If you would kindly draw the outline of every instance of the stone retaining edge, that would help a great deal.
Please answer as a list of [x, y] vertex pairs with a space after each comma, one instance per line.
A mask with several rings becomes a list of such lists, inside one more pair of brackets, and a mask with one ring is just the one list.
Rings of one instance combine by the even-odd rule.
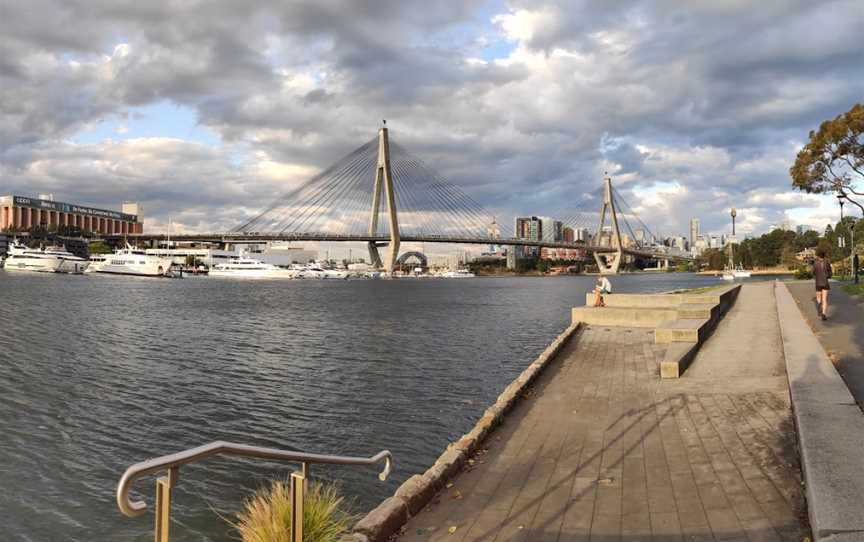
[[478, 448], [482, 442], [503, 420], [507, 412], [511, 410], [527, 387], [535, 380], [568, 342], [581, 326], [581, 322], [574, 322], [564, 331], [512, 382], [501, 393], [494, 404], [485, 411], [472, 430], [450, 445], [424, 474], [412, 476], [399, 487], [393, 496], [386, 499], [357, 523], [352, 534], [343, 537], [342, 542], [387, 542], [409, 519], [423, 509], [454, 475], [458, 474], [467, 460]]
[[864, 463], [861, 459], [861, 451], [864, 447], [864, 417], [842, 379], [805, 319], [787, 286], [779, 281], [775, 283], [775, 294], [791, 401], [804, 480], [809, 519], [814, 542], [842, 542], [864, 541], [864, 517], [860, 499], [864, 492]]
[[670, 343], [660, 365], [660, 379], [678, 378], [684, 373], [698, 352], [702, 344], [709, 338], [713, 331], [728, 311], [734, 304], [740, 292], [741, 283], [730, 287], [718, 295], [718, 309], [716, 317], [711, 318], [707, 325], [704, 338], [700, 338], [696, 343]]

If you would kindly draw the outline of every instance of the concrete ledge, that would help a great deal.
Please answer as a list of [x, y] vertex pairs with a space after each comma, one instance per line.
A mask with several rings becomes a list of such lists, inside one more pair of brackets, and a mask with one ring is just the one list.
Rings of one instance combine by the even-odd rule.
[[653, 328], [665, 322], [677, 320], [679, 316], [677, 308], [672, 307], [666, 308], [640, 307], [576, 307], [572, 309], [572, 321], [580, 321], [586, 324], [593, 325]]
[[843, 541], [864, 540], [864, 423], [864, 417], [824, 350], [802, 316], [786, 285], [777, 282], [775, 290], [794, 417], [797, 429], [805, 482], [809, 517], [814, 539]]
[[387, 542], [414, 515], [423, 509], [445, 485], [447, 481], [459, 472], [469, 457], [496, 426], [500, 424], [506, 414], [520, 398], [525, 390], [554, 359], [581, 326], [581, 321], [572, 324], [553, 341], [499, 396], [495, 403], [486, 410], [474, 428], [454, 443], [450, 444], [434, 464], [424, 474], [412, 476], [399, 487], [393, 496], [387, 499], [361, 519], [354, 527], [353, 537], [345, 539], [369, 542]]
[[[683, 319], [670, 323], [655, 330], [655, 343], [670, 343], [660, 365], [660, 378], [680, 378], [697, 354], [701, 345], [710, 335], [737, 299], [741, 287], [739, 283], [719, 293], [716, 297], [718, 302], [710, 308], [710, 317], [706, 319]], [[692, 304], [694, 311], [704, 311], [705, 304]], [[692, 305], [683, 305], [684, 308]]]
[[660, 374], [661, 378], [679, 378], [689, 366], [695, 356], [698, 352], [700, 345], [699, 343], [674, 343], [669, 345], [663, 359], [660, 364]]

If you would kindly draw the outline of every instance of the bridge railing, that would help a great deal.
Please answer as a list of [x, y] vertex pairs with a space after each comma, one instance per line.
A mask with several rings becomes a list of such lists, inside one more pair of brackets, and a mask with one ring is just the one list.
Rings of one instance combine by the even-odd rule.
[[161, 472], [167, 474], [156, 479], [155, 542], [169, 542], [170, 508], [172, 491], [178, 480], [180, 466], [195, 463], [216, 455], [231, 455], [252, 458], [300, 463], [301, 471], [292, 473], [290, 479], [291, 513], [290, 542], [303, 542], [303, 501], [311, 464], [324, 464], [362, 466], [371, 466], [384, 462], [384, 467], [378, 478], [384, 482], [391, 472], [393, 464], [392, 453], [384, 450], [368, 458], [347, 456], [314, 454], [217, 441], [208, 444], [134, 464], [127, 468], [118, 484], [116, 497], [119, 510], [128, 517], [136, 517], [144, 513], [147, 507], [145, 502], [131, 500], [129, 494], [135, 482], [142, 477]]

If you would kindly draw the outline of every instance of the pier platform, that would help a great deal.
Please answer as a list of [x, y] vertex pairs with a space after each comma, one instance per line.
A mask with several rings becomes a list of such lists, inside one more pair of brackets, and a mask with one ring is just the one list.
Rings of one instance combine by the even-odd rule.
[[667, 346], [655, 343], [653, 329], [587, 325], [566, 345], [497, 428], [489, 434], [464, 467], [429, 503], [402, 527], [399, 542], [547, 541], [716, 540], [801, 541], [810, 536], [791, 406], [773, 283], [743, 285], [737, 301], [681, 379], [660, 380], [658, 368]]

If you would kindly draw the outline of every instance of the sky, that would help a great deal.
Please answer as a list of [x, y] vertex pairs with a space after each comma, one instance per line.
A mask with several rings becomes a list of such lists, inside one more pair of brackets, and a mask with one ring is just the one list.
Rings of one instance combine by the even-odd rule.
[[600, 185], [605, 170], [642, 219], [662, 234], [687, 234], [690, 217], [700, 218], [704, 232], [728, 231], [729, 207], [737, 207], [739, 232], [761, 234], [777, 223], [804, 224], [820, 230], [839, 216], [836, 198], [793, 192], [788, 172], [809, 131], [864, 100], [864, 5], [858, 0], [815, 2], [725, 0], [506, 1], [380, 0], [373, 2], [298, 1], [98, 0], [33, 0], [0, 3], [0, 194], [53, 194], [59, 200], [115, 209], [125, 200], [143, 204], [146, 231], [164, 231], [170, 218], [175, 232], [223, 231], [236, 226], [373, 136], [385, 118], [394, 138], [506, 223], [516, 215], [564, 214]]

